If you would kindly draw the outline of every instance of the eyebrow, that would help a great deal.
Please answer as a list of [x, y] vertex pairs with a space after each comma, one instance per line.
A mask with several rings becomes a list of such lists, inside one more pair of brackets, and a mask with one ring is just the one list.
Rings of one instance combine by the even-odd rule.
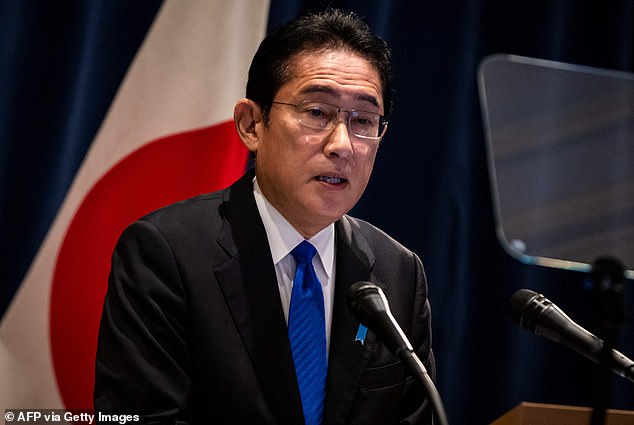
[[[327, 86], [319, 85], [313, 85], [305, 87], [303, 90], [302, 88], [301, 94], [318, 93], [324, 93], [332, 95], [336, 97], [340, 97], [339, 93], [331, 87]], [[379, 103], [375, 96], [370, 95], [366, 94], [356, 94], [354, 97], [355, 100], [367, 101], [377, 107], [379, 107]]]

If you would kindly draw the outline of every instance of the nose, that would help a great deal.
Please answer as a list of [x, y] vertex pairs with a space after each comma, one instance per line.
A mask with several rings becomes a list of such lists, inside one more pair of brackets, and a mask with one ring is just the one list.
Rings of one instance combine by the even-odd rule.
[[351, 158], [353, 154], [353, 148], [351, 136], [349, 132], [349, 127], [346, 119], [339, 119], [333, 129], [328, 135], [324, 149], [325, 156], [335, 156], [347, 159]]

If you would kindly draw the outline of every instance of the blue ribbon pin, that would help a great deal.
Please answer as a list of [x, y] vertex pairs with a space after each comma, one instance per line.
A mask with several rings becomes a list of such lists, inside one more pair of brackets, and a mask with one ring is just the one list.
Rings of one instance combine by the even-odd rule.
[[360, 324], [355, 338], [355, 342], [360, 342], [361, 345], [364, 345], [365, 340], [367, 333], [367, 327], [361, 324]]

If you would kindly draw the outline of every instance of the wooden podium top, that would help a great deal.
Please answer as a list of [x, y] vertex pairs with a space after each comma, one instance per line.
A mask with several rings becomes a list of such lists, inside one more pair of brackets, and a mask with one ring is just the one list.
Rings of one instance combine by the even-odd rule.
[[[592, 409], [587, 407], [581, 407], [523, 402], [490, 424], [491, 425], [589, 425], [591, 419]], [[609, 409], [606, 412], [605, 425], [634, 425], [634, 412], [630, 411]]]

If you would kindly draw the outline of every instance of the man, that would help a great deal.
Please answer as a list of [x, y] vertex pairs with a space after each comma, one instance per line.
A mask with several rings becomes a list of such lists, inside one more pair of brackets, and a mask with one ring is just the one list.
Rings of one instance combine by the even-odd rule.
[[[422, 389], [370, 329], [366, 334], [346, 305], [346, 291], [356, 281], [372, 281], [383, 288], [395, 316], [428, 370], [434, 372], [427, 287], [420, 259], [374, 226], [346, 215], [362, 195], [370, 177], [378, 145], [388, 126], [384, 116], [391, 108], [390, 52], [383, 41], [371, 34], [367, 26], [354, 15], [332, 10], [303, 17], [278, 28], [262, 42], [250, 67], [246, 98], [237, 101], [233, 115], [241, 139], [254, 156], [255, 168], [225, 191], [201, 196], [162, 209], [133, 224], [124, 232], [115, 250], [100, 331], [96, 368], [95, 409], [141, 415], [142, 422], [238, 424], [431, 424], [431, 411]], [[307, 261], [296, 256], [299, 245], [313, 251]], [[308, 314], [317, 313], [310, 321], [300, 322]]]

